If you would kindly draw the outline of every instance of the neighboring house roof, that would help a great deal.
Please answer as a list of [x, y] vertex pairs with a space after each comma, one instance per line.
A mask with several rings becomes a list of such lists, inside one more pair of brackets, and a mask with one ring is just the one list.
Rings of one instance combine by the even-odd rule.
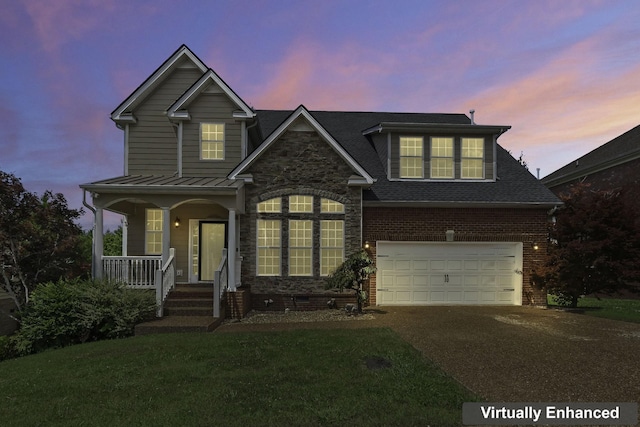
[[294, 112], [288, 112], [288, 115], [276, 128], [262, 134], [269, 135], [261, 145], [255, 150], [230, 173], [229, 177], [233, 179], [243, 172], [273, 144], [290, 126], [300, 118], [304, 118], [307, 122], [340, 156], [356, 172], [364, 179], [364, 184], [373, 184], [374, 180], [372, 176], [367, 172], [352, 155], [348, 153], [345, 149], [309, 112], [302, 104]]
[[192, 85], [174, 104], [169, 107], [167, 114], [170, 119], [181, 120], [189, 120], [190, 116], [184, 109], [200, 94], [210, 86], [214, 84], [221, 88], [226, 95], [230, 98], [241, 111], [234, 113], [234, 117], [239, 118], [251, 118], [255, 117], [255, 113], [212, 69], [208, 69], [197, 82]]
[[133, 191], [146, 194], [150, 193], [159, 192], [166, 194], [175, 193], [179, 194], [188, 193], [203, 193], [208, 195], [232, 193], [245, 184], [241, 181], [222, 178], [200, 177], [184, 177], [153, 175], [130, 175], [112, 178], [81, 185], [80, 187], [86, 190], [98, 192], [103, 191], [111, 193], [130, 193]]
[[640, 125], [639, 125], [566, 165], [543, 178], [542, 182], [549, 187], [553, 187], [599, 172], [635, 159], [640, 158]]
[[130, 111], [141, 102], [163, 79], [167, 77], [174, 68], [185, 58], [189, 60], [204, 73], [209, 69], [187, 46], [183, 44], [126, 99], [111, 113], [111, 119], [117, 122], [136, 122]]
[[[322, 126], [375, 179], [375, 183], [363, 193], [364, 203], [387, 204], [395, 206], [399, 204], [407, 204], [439, 206], [481, 206], [498, 204], [502, 206], [554, 206], [560, 203], [556, 196], [530, 173], [501, 146], [497, 145], [497, 178], [495, 182], [482, 182], [390, 181], [376, 151], [363, 132], [384, 123], [404, 123], [419, 124], [423, 127], [447, 127], [451, 129], [468, 129], [472, 126], [478, 126], [486, 131], [495, 128], [496, 134], [502, 133], [498, 130], [508, 126], [500, 127], [473, 125], [465, 114], [394, 113], [384, 112], [349, 112], [311, 111], [310, 113]], [[263, 134], [270, 134], [292, 112], [288, 111], [256, 110]]]

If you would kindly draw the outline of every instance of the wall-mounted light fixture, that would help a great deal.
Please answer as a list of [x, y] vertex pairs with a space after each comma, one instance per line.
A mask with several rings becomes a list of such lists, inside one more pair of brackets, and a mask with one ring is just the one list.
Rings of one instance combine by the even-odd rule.
[[540, 250], [539, 249], [539, 247], [538, 243], [534, 242], [533, 244], [532, 242], [532, 247], [534, 251]]
[[364, 246], [365, 249], [369, 249], [370, 247], [370, 245], [368, 241], [365, 241]]
[[453, 230], [447, 230], [445, 233], [447, 243], [448, 242], [452, 242], [454, 241], [455, 231]]
[[176, 217], [174, 223], [175, 227], [177, 228], [179, 227], [181, 222], [179, 217]]

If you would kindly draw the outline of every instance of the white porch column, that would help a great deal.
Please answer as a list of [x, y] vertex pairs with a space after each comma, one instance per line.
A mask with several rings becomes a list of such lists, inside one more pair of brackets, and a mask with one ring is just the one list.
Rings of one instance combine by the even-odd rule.
[[122, 222], [122, 256], [127, 256], [128, 254], [128, 217], [126, 214]]
[[96, 207], [95, 218], [95, 224], [93, 232], [93, 245], [94, 243], [93, 252], [93, 275], [95, 279], [102, 279], [103, 275], [103, 265], [102, 261], [103, 253], [103, 209], [100, 207]]
[[163, 265], [169, 259], [170, 245], [170, 229], [171, 225], [170, 212], [170, 207], [162, 207], [163, 216], [162, 233], [162, 261]]
[[228, 243], [227, 259], [228, 265], [228, 289], [231, 291], [236, 291], [236, 272], [235, 268], [236, 254], [236, 209], [229, 209], [228, 220], [228, 231], [227, 229]]

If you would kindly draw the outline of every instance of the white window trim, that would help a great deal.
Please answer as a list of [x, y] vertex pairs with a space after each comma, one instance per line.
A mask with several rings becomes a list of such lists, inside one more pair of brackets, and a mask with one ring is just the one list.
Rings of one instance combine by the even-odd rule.
[[[222, 122], [201, 122], [199, 129], [199, 156], [200, 160], [205, 161], [224, 161], [226, 158], [226, 147], [227, 149], [226, 140], [226, 123]], [[223, 137], [222, 141], [203, 141], [202, 134], [202, 129], [203, 125], [222, 125], [223, 129]], [[222, 142], [223, 146], [222, 153], [222, 159], [209, 159], [203, 158], [203, 142]]]

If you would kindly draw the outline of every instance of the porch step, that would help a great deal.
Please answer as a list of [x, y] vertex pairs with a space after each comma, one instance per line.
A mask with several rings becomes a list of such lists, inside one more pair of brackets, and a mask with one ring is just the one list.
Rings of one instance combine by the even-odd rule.
[[212, 300], [213, 296], [213, 284], [178, 284], [170, 293], [168, 296], [168, 299], [180, 299], [185, 298], [189, 299], [198, 298], [204, 298]]
[[213, 297], [209, 298], [173, 298], [169, 297], [165, 302], [164, 307], [166, 308], [189, 307], [204, 307], [208, 308], [213, 306]]
[[206, 316], [213, 317], [213, 308], [211, 303], [205, 305], [189, 306], [177, 306], [167, 307], [165, 302], [164, 313], [165, 316]]
[[142, 335], [162, 333], [175, 333], [198, 332], [210, 332], [219, 326], [222, 322], [223, 318], [214, 318], [211, 316], [166, 316], [162, 318], [147, 322], [141, 323], [135, 326], [135, 336]]

